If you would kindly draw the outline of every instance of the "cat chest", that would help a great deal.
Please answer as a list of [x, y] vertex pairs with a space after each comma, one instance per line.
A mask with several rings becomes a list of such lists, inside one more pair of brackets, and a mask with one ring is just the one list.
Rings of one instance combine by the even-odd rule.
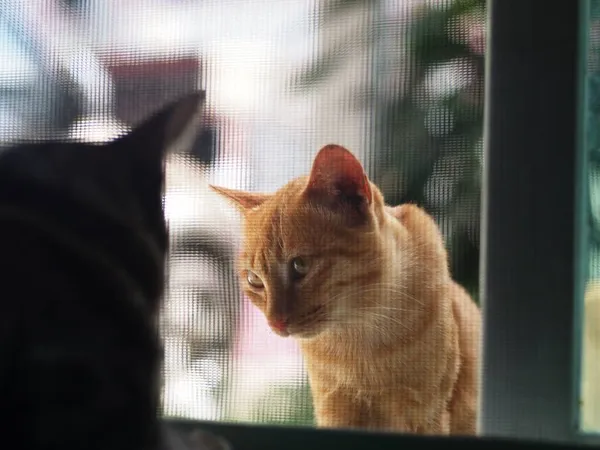
[[373, 426], [380, 429], [393, 429], [414, 430], [432, 421], [446, 410], [451, 396], [457, 373], [456, 354], [450, 353], [440, 357], [436, 362], [421, 358], [421, 363], [425, 360], [427, 368], [418, 362], [401, 358], [383, 360], [357, 360], [350, 364], [346, 360], [342, 365], [330, 360], [328, 364], [322, 364], [312, 360], [308, 365], [309, 377], [315, 405], [325, 416], [338, 417], [349, 415], [344, 420], [357, 426]]
[[395, 358], [356, 358], [351, 361], [330, 361], [309, 360], [307, 366], [311, 384], [323, 386], [325, 388], [351, 390], [367, 398], [378, 395], [385, 396], [402, 389], [406, 390], [405, 395], [410, 396], [412, 392], [417, 392], [437, 387], [441, 389], [449, 389], [447, 376], [456, 371], [456, 354], [451, 354], [439, 355], [435, 358], [404, 358], [397, 354]]
[[447, 407], [447, 403], [438, 394], [433, 402], [429, 396], [410, 388], [402, 387], [375, 392], [371, 390], [366, 391], [340, 387], [340, 388], [328, 391], [313, 391], [317, 417], [323, 426], [332, 425], [341, 425], [362, 428], [369, 428], [381, 430], [410, 431], [416, 431], [430, 423], [443, 414]]

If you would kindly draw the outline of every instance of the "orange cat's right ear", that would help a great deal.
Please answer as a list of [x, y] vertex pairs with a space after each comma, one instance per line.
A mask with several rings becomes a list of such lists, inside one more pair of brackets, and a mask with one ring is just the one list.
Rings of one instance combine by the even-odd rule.
[[368, 178], [359, 160], [347, 149], [339, 145], [331, 144], [323, 147], [317, 154], [315, 158], [305, 192], [305, 195], [313, 201], [325, 206], [334, 211], [341, 214], [349, 224], [357, 224], [364, 223], [370, 213], [369, 209], [373, 199], [373, 195]]
[[271, 196], [270, 194], [255, 193], [237, 190], [229, 189], [217, 186], [209, 185], [212, 190], [213, 190], [227, 199], [243, 213], [253, 209], [259, 206]]
[[326, 193], [331, 196], [338, 195], [343, 195], [353, 197], [359, 197], [363, 199], [367, 205], [371, 203], [372, 199], [372, 193], [368, 179], [360, 162], [350, 151], [343, 147], [335, 144], [331, 144], [323, 147], [317, 154], [313, 163], [307, 189], [319, 191]]

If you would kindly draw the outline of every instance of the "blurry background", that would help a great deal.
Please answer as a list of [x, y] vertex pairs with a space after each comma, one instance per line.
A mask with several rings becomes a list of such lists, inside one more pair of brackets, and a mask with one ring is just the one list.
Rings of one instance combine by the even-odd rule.
[[342, 144], [357, 154], [391, 205], [412, 200], [426, 208], [439, 222], [450, 249], [454, 276], [477, 298], [485, 35], [485, 1], [479, 0], [4, 0], [0, 9], [0, 141], [5, 145], [16, 141], [55, 138], [94, 141], [108, 141], [168, 101], [199, 87], [206, 89], [208, 101], [203, 130], [190, 152], [173, 158], [168, 165], [166, 207], [171, 233], [169, 279], [161, 325], [165, 346], [163, 413], [170, 416], [233, 421], [311, 425], [313, 420], [311, 402], [301, 357], [293, 341], [272, 335], [263, 318], [239, 292], [233, 262], [239, 243], [240, 222], [232, 208], [207, 189], [208, 182], [232, 188], [271, 192], [295, 176], [307, 173], [316, 151], [328, 142]]

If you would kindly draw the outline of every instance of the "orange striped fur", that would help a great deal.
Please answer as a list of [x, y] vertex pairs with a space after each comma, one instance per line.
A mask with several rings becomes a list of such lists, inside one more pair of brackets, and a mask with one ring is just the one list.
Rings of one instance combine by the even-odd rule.
[[441, 235], [433, 219], [417, 206], [405, 204], [394, 208], [386, 206], [378, 188], [368, 180], [360, 163], [348, 150], [334, 144], [322, 148], [314, 162], [310, 176], [295, 179], [273, 194], [259, 194], [212, 187], [233, 202], [243, 214], [245, 238], [239, 266], [245, 293], [265, 315], [272, 329], [282, 337], [291, 336], [298, 339], [307, 365], [318, 426], [339, 428], [354, 427], [424, 434], [475, 434], [478, 387], [478, 360], [481, 320], [479, 310], [465, 291], [452, 280], [448, 267], [448, 258]]

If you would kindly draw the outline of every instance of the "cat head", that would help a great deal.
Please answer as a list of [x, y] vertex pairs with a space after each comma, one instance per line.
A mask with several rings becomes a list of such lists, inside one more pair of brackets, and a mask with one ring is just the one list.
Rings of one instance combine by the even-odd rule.
[[250, 193], [213, 186], [214, 190], [227, 198], [243, 213], [245, 237], [239, 267], [245, 292], [255, 305], [264, 312], [272, 329], [282, 336], [292, 335], [301, 338], [311, 338], [335, 326], [344, 326], [356, 319], [361, 309], [353, 308], [352, 302], [359, 302], [355, 291], [359, 286], [365, 289], [382, 281], [382, 241], [378, 231], [384, 218], [384, 204], [382, 195], [376, 186], [369, 181], [361, 164], [351, 152], [337, 145], [328, 145], [321, 149], [314, 160], [310, 175], [293, 180], [273, 194]]
[[403, 205], [393, 208], [386, 206], [382, 194], [374, 183], [370, 182], [360, 162], [349, 150], [337, 145], [326, 145], [316, 156], [309, 176], [293, 180], [273, 194], [251, 193], [217, 187], [211, 187], [232, 202], [243, 214], [244, 234], [243, 249], [238, 262], [244, 291], [254, 304], [263, 311], [272, 329], [281, 336], [291, 335], [303, 339], [312, 339], [328, 331], [339, 332], [361, 324], [370, 329], [381, 328], [381, 318], [402, 314], [415, 307], [414, 302], [405, 309], [398, 304], [404, 300], [414, 298], [423, 287], [435, 286], [439, 280], [448, 278], [447, 256], [441, 236], [434, 220], [416, 205]]
[[111, 142], [100, 145], [71, 142], [43, 142], [17, 145], [0, 151], [0, 234], [11, 235], [16, 228], [37, 235], [45, 233], [54, 240], [63, 239], [67, 245], [89, 248], [90, 253], [97, 251], [112, 260], [122, 262], [132, 276], [152, 281], [144, 284], [148, 298], [157, 299], [162, 289], [162, 280], [168, 239], [162, 204], [165, 156], [167, 151], [177, 144], [190, 142], [199, 127], [198, 117], [204, 102], [204, 92], [195, 92], [168, 105], [135, 127], [127, 134]]

